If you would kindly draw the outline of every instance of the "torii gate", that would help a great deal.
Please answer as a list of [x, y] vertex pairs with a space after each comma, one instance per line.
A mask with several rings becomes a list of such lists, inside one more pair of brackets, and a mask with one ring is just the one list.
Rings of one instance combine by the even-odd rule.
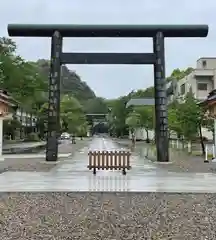
[[[157, 161], [164, 162], [169, 161], [168, 124], [166, 88], [165, 81], [165, 72], [164, 41], [165, 37], [206, 37], [208, 33], [208, 25], [50, 25], [8, 24], [8, 30], [9, 36], [32, 37], [52, 37], [51, 48], [51, 63], [49, 87], [49, 101], [48, 130], [46, 156], [46, 161], [57, 161], [58, 155], [58, 141], [60, 121], [59, 113], [60, 109], [60, 76], [61, 64], [154, 64], [155, 106], [156, 124], [156, 135], [157, 157]], [[144, 38], [148, 37], [153, 39], [153, 53], [62, 53], [62, 41], [63, 37], [89, 37], [98, 38], [102, 37], [127, 38], [131, 37], [140, 38]]]

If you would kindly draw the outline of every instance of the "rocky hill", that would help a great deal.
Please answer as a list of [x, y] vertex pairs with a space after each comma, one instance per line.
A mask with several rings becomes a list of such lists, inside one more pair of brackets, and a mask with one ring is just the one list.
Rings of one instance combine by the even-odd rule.
[[[82, 81], [81, 80], [79, 76], [75, 72], [70, 70], [65, 66], [63, 64], [61, 74], [61, 93], [64, 94], [69, 94], [71, 93], [75, 97], [81, 102], [91, 99], [97, 98], [96, 97], [96, 96], [92, 89], [88, 86], [86, 82]], [[46, 78], [48, 82], [49, 70], [49, 61], [47, 60], [41, 59], [36, 62], [36, 63], [41, 71], [46, 76]]]

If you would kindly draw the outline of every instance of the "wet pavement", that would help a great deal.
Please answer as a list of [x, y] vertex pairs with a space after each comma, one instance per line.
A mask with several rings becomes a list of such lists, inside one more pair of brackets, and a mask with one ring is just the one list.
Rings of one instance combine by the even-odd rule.
[[45, 149], [46, 143], [47, 142], [41, 141], [37, 142], [21, 142], [4, 144], [3, 147], [2, 151], [3, 155], [13, 154], [28, 153], [39, 152], [43, 149]]
[[89, 143], [89, 145], [76, 152], [72, 157], [69, 157], [59, 164], [49, 172], [5, 172], [0, 175], [0, 191], [4, 192], [8, 191], [12, 192], [23, 191], [42, 191], [46, 192], [53, 191], [125, 191], [158, 192], [198, 192], [215, 193], [216, 191], [215, 183], [216, 179], [216, 175], [208, 173], [182, 173], [168, 172], [160, 167], [158, 164], [154, 164], [143, 156], [133, 153], [131, 159], [132, 170], [128, 171], [126, 176], [122, 175], [122, 171], [104, 170], [97, 171], [97, 175], [95, 176], [87, 169], [88, 161], [88, 150], [124, 150], [126, 149], [109, 138], [95, 137]]
[[38, 142], [23, 142], [11, 143], [3, 144], [3, 149], [4, 149], [7, 150], [5, 149], [18, 148], [23, 148], [34, 147], [42, 145], [44, 145], [47, 143], [44, 141], [40, 141]]

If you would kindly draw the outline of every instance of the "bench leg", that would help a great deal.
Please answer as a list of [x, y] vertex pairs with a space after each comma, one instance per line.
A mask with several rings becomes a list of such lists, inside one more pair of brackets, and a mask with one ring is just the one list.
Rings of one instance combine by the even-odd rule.
[[122, 171], [123, 176], [124, 175], [126, 175], [126, 170], [124, 168]]
[[93, 169], [93, 174], [96, 175], [96, 168]]

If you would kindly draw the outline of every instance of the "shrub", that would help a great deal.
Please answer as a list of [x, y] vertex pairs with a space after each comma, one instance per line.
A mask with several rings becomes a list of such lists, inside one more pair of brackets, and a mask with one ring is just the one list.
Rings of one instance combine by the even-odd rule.
[[37, 133], [31, 132], [33, 133], [29, 133], [26, 138], [25, 140], [28, 141], [40, 141], [39, 137]]

